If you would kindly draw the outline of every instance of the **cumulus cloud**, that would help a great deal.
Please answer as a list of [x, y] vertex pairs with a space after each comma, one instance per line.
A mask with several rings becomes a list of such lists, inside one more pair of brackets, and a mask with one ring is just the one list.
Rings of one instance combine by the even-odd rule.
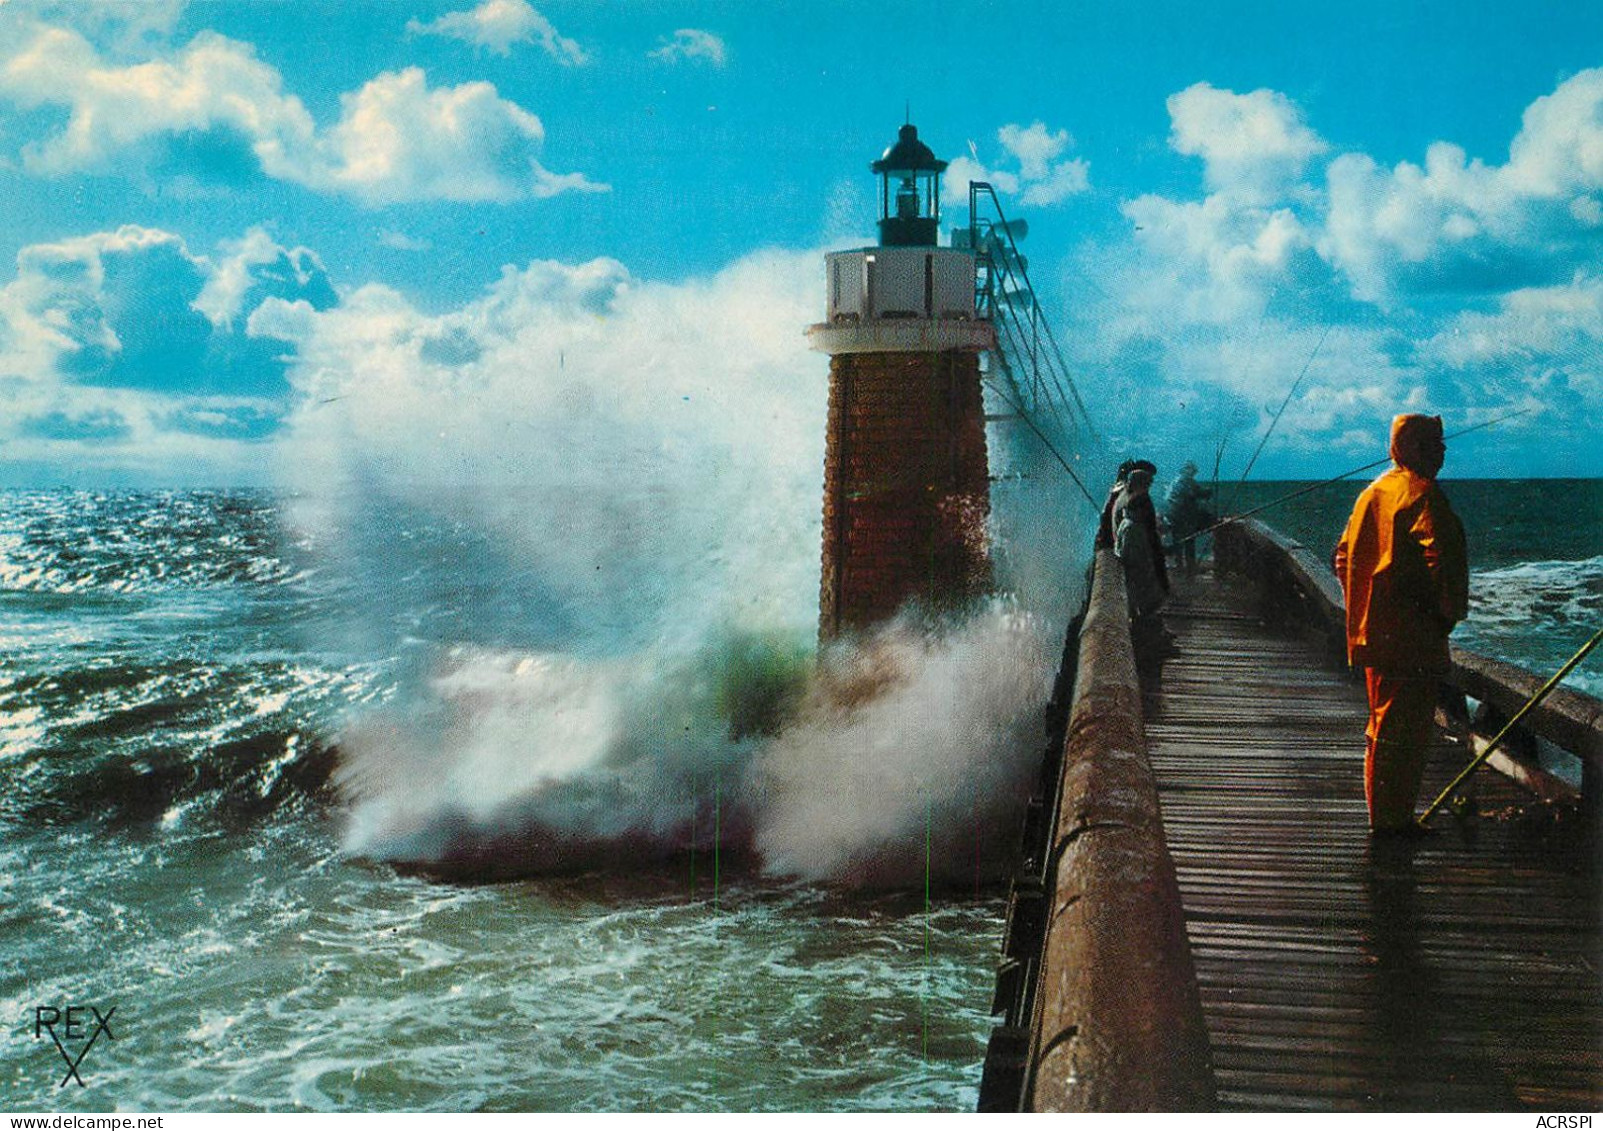
[[508, 201], [528, 196], [545, 197], [572, 190], [599, 191], [604, 188], [577, 174], [558, 175], [545, 170], [534, 157], [544, 137], [538, 118], [499, 97], [491, 84], [476, 82], [432, 90], [420, 68], [380, 75], [356, 92], [342, 96], [342, 119], [326, 133], [322, 165], [309, 168], [305, 178], [315, 186], [338, 187], [372, 204], [419, 200]]
[[216, 326], [230, 326], [243, 311], [270, 296], [293, 300], [303, 300], [322, 310], [338, 302], [332, 283], [319, 257], [307, 247], [286, 248], [278, 244], [263, 228], [254, 227], [238, 240], [224, 241], [220, 246], [221, 255], [210, 264], [209, 276], [192, 305]]
[[716, 67], [725, 66], [727, 52], [725, 42], [718, 36], [705, 30], [687, 28], [675, 30], [672, 40], [663, 37], [658, 48], [649, 52], [647, 56], [668, 63], [675, 63], [683, 61], [700, 62]]
[[380, 229], [376, 234], [376, 238], [381, 245], [400, 251], [413, 252], [423, 252], [431, 250], [433, 246], [431, 241], [391, 229]]
[[1491, 310], [1464, 310], [1447, 319], [1438, 331], [1419, 345], [1420, 358], [1456, 378], [1461, 399], [1470, 404], [1493, 397], [1532, 409], [1534, 415], [1528, 426], [1539, 427], [1554, 447], [1561, 448], [1568, 442], [1595, 449], [1596, 420], [1603, 401], [1603, 277], [1583, 270], [1566, 283], [1545, 287], [1522, 288], [1500, 296]]
[[1028, 205], [1051, 205], [1089, 189], [1089, 164], [1082, 159], [1058, 160], [1074, 143], [1067, 130], [1050, 131], [1038, 120], [1026, 129], [1010, 123], [998, 132], [999, 143], [1019, 162], [1019, 179], [1022, 187], [1021, 202]]
[[1050, 130], [1043, 122], [1037, 121], [1026, 127], [1009, 123], [998, 131], [997, 139], [1006, 155], [1007, 164], [990, 167], [980, 161], [977, 145], [970, 143], [970, 154], [951, 160], [945, 175], [948, 193], [966, 197], [969, 183], [977, 181], [990, 183], [1000, 192], [1017, 196], [1023, 205], [1049, 208], [1090, 189], [1089, 162], [1080, 158], [1063, 159], [1063, 154], [1074, 146], [1073, 138], [1066, 130]]
[[1504, 165], [1487, 164], [1446, 140], [1429, 146], [1422, 165], [1404, 161], [1388, 170], [1363, 153], [1343, 154], [1329, 169], [1329, 213], [1320, 251], [1350, 278], [1355, 294], [1379, 302], [1412, 292], [1493, 293], [1506, 289], [1559, 284], [1576, 268], [1594, 262], [1603, 219], [1603, 68], [1580, 72], [1528, 106]]
[[23, 107], [66, 107], [68, 120], [59, 132], [23, 147], [24, 167], [43, 175], [121, 170], [130, 157], [150, 168], [180, 169], [203, 178], [246, 175], [252, 170], [318, 191], [345, 193], [370, 206], [422, 200], [503, 201], [606, 188], [577, 173], [558, 174], [545, 169], [538, 158], [545, 134], [537, 116], [504, 99], [486, 82], [433, 89], [417, 67], [380, 74], [359, 89], [342, 95], [340, 120], [320, 129], [299, 99], [285, 92], [279, 72], [257, 59], [251, 46], [205, 31], [172, 56], [126, 66], [106, 61], [81, 34], [45, 26], [0, 66], [0, 93]]
[[1212, 191], [1269, 196], [1300, 177], [1310, 159], [1326, 151], [1326, 143], [1302, 122], [1300, 110], [1284, 95], [1264, 88], [1244, 95], [1199, 82], [1167, 99], [1172, 127], [1170, 145], [1178, 152], [1203, 159], [1205, 182]]
[[1146, 194], [1121, 203], [1121, 211], [1130, 220], [1143, 261], [1152, 267], [1147, 290], [1189, 306], [1188, 318], [1227, 320], [1259, 308], [1269, 292], [1290, 285], [1306, 291], [1330, 275], [1313, 252], [1321, 237], [1320, 195], [1303, 177], [1311, 160], [1326, 150], [1325, 143], [1303, 123], [1300, 109], [1281, 93], [1262, 89], [1243, 95], [1202, 82], [1173, 95], [1166, 102], [1171, 120], [1170, 146], [1178, 153], [1202, 158], [1205, 195], [1201, 200], [1179, 200], [1159, 194]]
[[190, 0], [139, 0], [135, 4], [122, 0], [32, 0], [25, 6], [0, 0], [0, 22], [5, 22], [8, 14], [13, 17], [0, 35], [13, 34], [38, 20], [75, 26], [118, 53], [131, 56], [140, 55], [170, 38], [183, 16]]
[[161, 472], [159, 453], [183, 452], [200, 470], [230, 456], [210, 441], [261, 439], [277, 428], [290, 392], [279, 345], [247, 337], [234, 320], [247, 306], [270, 295], [326, 310], [338, 300], [321, 265], [308, 249], [281, 247], [258, 229], [223, 245], [216, 259], [192, 253], [181, 238], [169, 232], [130, 225], [120, 229], [25, 247], [18, 255], [16, 277], [0, 290], [0, 440], [8, 440], [8, 460], [49, 457], [68, 466], [119, 460]]
[[1080, 325], [1066, 336], [1083, 367], [1104, 375], [1112, 394], [1099, 399], [1114, 444], [1177, 450], [1201, 463], [1221, 441], [1243, 464], [1293, 384], [1303, 378], [1255, 475], [1319, 473], [1333, 454], [1360, 460], [1383, 445], [1386, 422], [1395, 411], [1441, 411], [1454, 424], [1472, 424], [1516, 407], [1532, 407], [1532, 415], [1476, 438], [1477, 451], [1501, 453], [1502, 466], [1566, 469], [1545, 451], [1565, 452], [1569, 471], [1598, 469], [1590, 426], [1603, 408], [1597, 361], [1603, 354], [1603, 297], [1596, 269], [1603, 204], [1603, 71], [1586, 71], [1530, 104], [1502, 165], [1473, 157], [1447, 139], [1428, 146], [1421, 160], [1385, 168], [1362, 151], [1332, 154], [1293, 102], [1274, 91], [1242, 95], [1200, 83], [1168, 99], [1174, 151], [1202, 159], [1198, 192], [1138, 195], [1121, 203], [1130, 239], [1086, 246], [1062, 276]]
[[1120, 209], [1135, 227], [1136, 242], [1147, 263], [1157, 265], [1141, 298], [1143, 304], [1154, 302], [1182, 306], [1189, 322], [1230, 320], [1261, 309], [1266, 294], [1287, 280], [1298, 259], [1311, 251], [1316, 236], [1292, 208], [1244, 208], [1226, 196], [1214, 195], [1199, 201], [1178, 201], [1151, 194], [1124, 203]]
[[589, 56], [578, 43], [559, 34], [549, 20], [524, 0], [486, 0], [472, 10], [448, 13], [426, 24], [414, 19], [407, 24], [407, 32], [416, 35], [435, 35], [459, 40], [507, 57], [513, 45], [519, 43], [537, 43], [550, 56], [565, 65], [578, 66], [589, 62]]
[[25, 163], [33, 171], [47, 174], [106, 170], [115, 157], [132, 147], [156, 139], [218, 131], [234, 135], [251, 149], [269, 176], [290, 176], [294, 162], [313, 148], [314, 123], [297, 98], [283, 94], [281, 78], [274, 69], [258, 60], [250, 46], [204, 31], [172, 59], [125, 66], [106, 63], [92, 45], [77, 32], [45, 26], [0, 67], [0, 91], [22, 107], [61, 106], [69, 109], [69, 120], [58, 134], [24, 148]]

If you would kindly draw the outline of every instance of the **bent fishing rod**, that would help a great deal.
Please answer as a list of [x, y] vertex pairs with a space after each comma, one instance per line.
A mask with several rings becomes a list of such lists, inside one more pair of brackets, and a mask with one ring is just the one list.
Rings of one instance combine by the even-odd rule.
[[[1182, 544], [1229, 525], [1237, 523], [1264, 511], [1312, 492], [1391, 462], [1390, 456], [1364, 464], [1323, 481], [1306, 486], [1237, 515], [1228, 516], [1197, 532], [1178, 540], [1177, 544]], [[1454, 439], [1502, 423], [1533, 411], [1527, 407], [1457, 431], [1444, 436], [1444, 441]]]
[[1454, 778], [1417, 819], [1417, 825], [1423, 829], [1431, 816], [1446, 803], [1448, 799], [1491, 755], [1505, 738], [1523, 718], [1546, 698], [1559, 684], [1603, 639], [1603, 628], [1600, 628], [1509, 720], [1480, 753], [1476, 755], [1458, 776]]

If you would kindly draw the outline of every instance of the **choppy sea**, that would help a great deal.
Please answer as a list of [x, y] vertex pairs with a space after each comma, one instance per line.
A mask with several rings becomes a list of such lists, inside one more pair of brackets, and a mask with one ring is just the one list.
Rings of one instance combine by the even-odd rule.
[[[726, 638], [701, 649], [561, 649], [562, 607], [506, 566], [478, 528], [403, 509], [370, 517], [392, 550], [380, 560], [336, 554], [298, 501], [252, 492], [11, 491], [0, 497], [0, 1108], [55, 1110], [969, 1110], [976, 1099], [1004, 903], [979, 862], [1012, 836], [982, 802], [1028, 779], [1040, 704], [1062, 629], [1002, 609], [957, 651], [887, 638], [870, 667], [809, 686], [806, 636]], [[1538, 670], [1554, 668], [1603, 616], [1603, 483], [1547, 481], [1448, 483], [1470, 532], [1476, 602], [1463, 641]], [[117, 1010], [79, 1067], [82, 1088], [35, 1020], [38, 1008]], [[1346, 483], [1267, 516], [1318, 551], [1326, 550], [1359, 485]], [[560, 859], [558, 874], [467, 882], [485, 860], [538, 861]], [[853, 686], [914, 688], [897, 709], [861, 705]], [[1297, 485], [1242, 487], [1237, 510]], [[1578, 687], [1603, 690], [1597, 659], [1575, 674]], [[1010, 767], [994, 751], [1016, 747], [1028, 756]]]

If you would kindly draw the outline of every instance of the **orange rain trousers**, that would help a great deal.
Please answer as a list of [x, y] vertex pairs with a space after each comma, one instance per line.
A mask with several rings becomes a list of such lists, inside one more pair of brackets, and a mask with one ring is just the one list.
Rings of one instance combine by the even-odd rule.
[[1365, 789], [1371, 829], [1388, 831], [1407, 828], [1414, 821], [1414, 810], [1433, 728], [1440, 676], [1423, 673], [1392, 674], [1373, 668], [1364, 669], [1370, 713], [1366, 734]]

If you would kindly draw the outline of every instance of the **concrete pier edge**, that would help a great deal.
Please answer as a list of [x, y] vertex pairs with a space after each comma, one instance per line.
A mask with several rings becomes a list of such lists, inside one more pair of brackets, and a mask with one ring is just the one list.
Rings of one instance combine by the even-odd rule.
[[1081, 634], [1074, 697], [1064, 747], [1047, 884], [1047, 923], [1031, 1039], [1026, 1106], [1035, 1111], [1175, 1111], [1212, 1109], [1216, 1099], [1207, 1035], [1174, 866], [1165, 841], [1155, 781], [1146, 753], [1139, 681], [1129, 628], [1122, 568], [1110, 550], [1097, 553], [1088, 608]]

